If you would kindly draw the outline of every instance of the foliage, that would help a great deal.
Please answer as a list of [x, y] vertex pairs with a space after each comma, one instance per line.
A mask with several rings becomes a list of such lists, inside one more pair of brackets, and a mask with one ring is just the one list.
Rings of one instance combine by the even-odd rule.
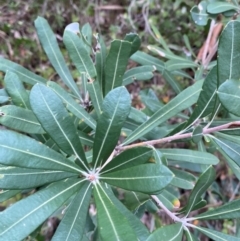
[[[214, 240], [240, 240], [240, 238], [211, 229], [210, 220], [240, 219], [240, 200], [225, 201], [222, 205], [196, 214], [196, 210], [206, 207], [211, 195], [219, 195], [214, 188], [216, 174], [213, 165], [217, 165], [219, 161], [214, 151], [220, 152], [236, 177], [240, 178], [239, 171], [240, 141], [238, 137], [240, 123], [238, 119], [239, 114], [238, 93], [240, 50], [240, 22], [236, 20], [229, 21], [222, 32], [219, 41], [217, 60], [207, 66], [186, 57], [175, 55], [161, 39], [162, 48], [151, 46], [148, 48], [168, 60], [166, 62], [138, 50], [141, 44], [138, 34], [133, 33], [127, 34], [123, 40], [116, 39], [112, 41], [108, 51], [101, 36], [92, 34], [92, 29], [88, 23], [81, 27], [76, 23], [69, 24], [65, 29], [63, 36], [63, 42], [74, 65], [79, 73], [80, 80], [75, 81], [66, 63], [55, 36], [46, 19], [39, 17], [34, 21], [38, 37], [47, 56], [62, 82], [49, 81], [17, 64], [3, 58], [0, 59], [0, 70], [5, 72], [4, 88], [0, 90], [0, 123], [6, 127], [0, 130], [0, 202], [5, 201], [19, 193], [28, 193], [27, 197], [15, 203], [0, 213], [0, 240], [22, 240], [30, 236], [41, 239], [38, 233], [44, 221], [51, 216], [56, 216], [62, 220], [51, 240], [140, 240], [144, 241], [165, 240], [182, 240], [184, 235], [187, 240], [197, 240], [196, 233], [201, 233]], [[158, 99], [152, 90], [141, 92], [141, 98], [145, 106], [143, 111], [131, 105], [131, 97], [125, 86], [135, 81], [145, 81], [152, 77], [154, 71], [160, 72], [177, 95], [165, 104]], [[153, 231], [147, 229], [140, 220], [145, 210], [156, 214], [160, 208], [176, 223], [157, 228]], [[221, 12], [239, 9], [216, 1], [208, 4], [206, 8], [209, 14], [217, 14], [216, 8], [220, 6]], [[195, 83], [184, 89], [177, 80], [178, 76], [192, 81], [192, 76], [183, 69], [191, 69], [195, 77]], [[177, 148], [163, 148], [161, 144], [178, 141], [184, 143], [193, 150]], [[187, 201], [181, 205], [176, 192], [177, 187], [190, 191]], [[129, 58], [143, 66], [126, 70]], [[170, 123], [170, 119], [179, 119], [177, 123]], [[120, 195], [126, 197], [121, 201]], [[158, 30], [153, 28], [156, 35]]]

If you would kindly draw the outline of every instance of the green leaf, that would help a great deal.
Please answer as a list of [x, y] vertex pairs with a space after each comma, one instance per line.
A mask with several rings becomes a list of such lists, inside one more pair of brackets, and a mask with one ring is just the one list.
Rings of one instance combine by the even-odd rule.
[[229, 79], [231, 80], [226, 80], [219, 88], [218, 92], [218, 96], [220, 100], [220, 101], [227, 110], [237, 116], [240, 116], [240, 102], [239, 104], [240, 96], [240, 82], [239, 80]]
[[0, 163], [4, 165], [13, 166], [23, 167], [27, 168], [51, 170], [56, 170], [77, 173], [81, 172], [81, 170], [78, 166], [67, 159], [62, 155], [56, 152], [39, 142], [31, 138], [21, 134], [7, 130], [0, 130]]
[[61, 99], [49, 88], [43, 85], [37, 84], [32, 88], [30, 95], [30, 101], [33, 111], [44, 129], [56, 143], [65, 153], [69, 154], [73, 154], [77, 157], [80, 162], [81, 166], [88, 170], [87, 165], [87, 161], [79, 138], [77, 134], [77, 130], [75, 126], [71, 117], [65, 108]]
[[205, 1], [201, 1], [198, 5], [199, 6], [193, 6], [191, 10], [190, 11], [193, 21], [198, 25], [203, 26], [207, 25], [208, 20], [210, 16], [209, 15], [206, 10], [207, 10], [207, 5], [209, 4]]
[[211, 138], [224, 153], [229, 157], [239, 166], [240, 166], [240, 145], [237, 144], [233, 142], [222, 138], [218, 138], [211, 136]]
[[185, 229], [184, 232], [185, 236], [186, 234], [187, 241], [199, 241], [199, 239], [193, 234], [188, 230], [190, 229]]
[[130, 56], [135, 53], [139, 49], [141, 45], [141, 41], [139, 37], [136, 33], [129, 33], [125, 36], [124, 40], [130, 42], [132, 46], [131, 45], [131, 49]]
[[219, 85], [221, 84], [228, 79], [239, 79], [240, 77], [240, 55], [237, 54], [240, 52], [240, 40], [239, 42], [240, 34], [240, 22], [238, 21], [229, 21], [223, 30], [219, 38], [218, 53], [218, 79]]
[[232, 236], [216, 231], [212, 229], [209, 229], [201, 227], [195, 226], [195, 229], [199, 230], [201, 232], [207, 236], [208, 237], [215, 241], [240, 241], [240, 238]]
[[2, 58], [0, 58], [0, 70], [6, 73], [9, 71], [14, 73], [17, 74], [21, 81], [25, 82], [29, 84], [33, 85], [37, 83], [46, 83], [47, 80], [38, 75], [37, 75], [30, 71], [20, 65], [17, 64], [9, 60]]
[[19, 190], [1, 190], [0, 193], [0, 203], [1, 203], [13, 197], [21, 191]]
[[164, 62], [160, 60], [159, 59], [140, 51], [137, 51], [136, 53], [131, 56], [131, 59], [136, 62], [142, 65], [151, 65], [155, 66], [157, 70], [161, 73], [162, 73], [164, 79], [166, 80], [176, 93], [180, 93], [181, 92], [181, 88], [180, 86], [174, 77], [169, 71], [165, 69]]
[[167, 82], [173, 89], [176, 93], [181, 93], [182, 89], [182, 88], [177, 81], [173, 74], [167, 70], [164, 70], [163, 74], [162, 72], [163, 77]]
[[187, 126], [188, 126], [198, 119], [206, 116], [216, 111], [213, 110], [217, 107], [216, 106], [217, 97], [216, 93], [218, 86], [217, 79], [217, 66], [212, 68], [212, 69], [208, 74], [204, 81], [201, 92], [198, 99], [196, 106], [186, 125]]
[[187, 60], [183, 60], [179, 61], [180, 60], [170, 60], [166, 62], [166, 66], [167, 70], [171, 72], [172, 71], [181, 69], [190, 68], [195, 68], [199, 65], [198, 64], [192, 61]]
[[162, 73], [164, 71], [165, 65], [164, 67], [164, 62], [160, 60], [159, 59], [152, 56], [141, 51], [138, 51], [131, 56], [131, 60], [132, 60], [142, 65], [148, 65], [154, 66], [156, 67], [158, 71]]
[[141, 137], [150, 131], [157, 126], [165, 122], [165, 121], [179, 113], [181, 111], [189, 107], [197, 101], [199, 93], [200, 93], [201, 89], [202, 81], [197, 81], [194, 85], [189, 87], [176, 96], [176, 97], [169, 102], [162, 108], [150, 117], [146, 122], [141, 125], [127, 137], [123, 143], [125, 145], [130, 143]]
[[109, 163], [101, 170], [101, 174], [103, 174], [107, 172], [120, 170], [125, 169], [148, 162], [153, 155], [153, 150], [152, 148], [144, 147], [136, 147], [138, 148], [133, 148], [125, 151], [121, 153], [116, 157], [112, 159], [110, 163]]
[[229, 2], [215, 1], [214, 2], [210, 2], [207, 6], [207, 11], [211, 14], [217, 14], [225, 12], [231, 10], [239, 10], [239, 7], [234, 5], [233, 4]]
[[49, 59], [54, 68], [57, 72], [61, 78], [61, 79], [73, 92], [81, 101], [81, 97], [78, 89], [76, 84], [73, 79], [71, 74], [66, 64], [62, 54], [59, 47], [55, 36], [46, 19], [42, 18], [43, 17], [39, 17], [34, 21], [38, 36], [43, 48]]
[[200, 215], [195, 216], [194, 219], [201, 220], [211, 220], [228, 219], [235, 219], [240, 218], [240, 211], [239, 213], [240, 207], [240, 201], [239, 199], [227, 203], [221, 206], [200, 214]]
[[93, 105], [98, 117], [101, 115], [102, 109], [101, 111], [102, 107], [103, 97], [100, 87], [99, 82], [96, 80], [95, 80], [92, 82], [87, 83], [87, 89], [89, 94], [91, 98], [91, 101]]
[[91, 184], [87, 182], [81, 188], [78, 192], [75, 197], [72, 201], [70, 205], [67, 209], [66, 213], [60, 223], [52, 239], [50, 240], [54, 241], [58, 241], [62, 240], [67, 241], [77, 240], [81, 240], [82, 237], [84, 233], [85, 226], [87, 214], [89, 210], [88, 209], [91, 196], [92, 188]]
[[116, 40], [112, 41], [110, 49], [107, 57], [104, 71], [105, 79], [105, 84], [104, 91], [105, 95], [110, 91], [113, 89], [122, 85], [123, 77], [125, 71], [128, 63], [128, 59], [131, 51], [132, 45], [130, 42], [121, 40]]
[[161, 240], [176, 241], [182, 241], [183, 231], [183, 227], [181, 223], [175, 223], [177, 224], [173, 224], [165, 226], [164, 226], [154, 231], [149, 237], [146, 241], [157, 241]]
[[29, 101], [29, 95], [25, 89], [23, 84], [19, 79], [18, 75], [12, 72], [7, 71], [7, 72], [4, 78], [4, 85], [6, 90], [8, 94], [11, 98], [12, 102], [16, 105], [27, 109], [31, 109]]
[[165, 189], [161, 192], [161, 193], [157, 195], [157, 196], [162, 203], [163, 203], [165, 207], [166, 206], [167, 209], [172, 210], [175, 208], [179, 208], [180, 204], [180, 202], [178, 198], [172, 193]]
[[170, 159], [176, 161], [181, 161], [195, 163], [203, 164], [216, 165], [219, 161], [217, 157], [215, 155], [205, 152], [198, 151], [185, 149], [179, 149], [175, 148], [173, 149], [159, 149], [164, 156], [168, 159]]
[[93, 150], [93, 162], [95, 163], [95, 167], [100, 164], [101, 165], [105, 162], [115, 147], [118, 141], [121, 129], [130, 111], [131, 105], [131, 101], [130, 96], [128, 92], [125, 87], [118, 87], [108, 93], [103, 102], [102, 107], [102, 113], [98, 120], [96, 132], [94, 141]]
[[100, 234], [102, 240], [107, 241], [130, 241], [128, 240], [136, 241], [138, 240], [136, 235], [135, 233], [129, 224], [129, 222], [127, 218], [120, 212], [108, 196], [103, 185], [97, 183], [94, 187], [94, 198], [96, 203], [97, 209], [97, 214], [98, 226]]
[[50, 170], [42, 170], [25, 168], [13, 167], [0, 167], [0, 188], [5, 189], [25, 189], [32, 188], [40, 186], [57, 181], [71, 177], [76, 176], [78, 175], [76, 173], [72, 173], [60, 171]]
[[[197, 210], [202, 208], [206, 206], [207, 205], [207, 201], [203, 199], [199, 199], [192, 208], [191, 212], [192, 211]], [[183, 207], [179, 213], [180, 214], [186, 213], [186, 211], [187, 207], [185, 207], [187, 206]]]
[[141, 66], [130, 69], [125, 72], [123, 78], [123, 85], [127, 85], [134, 82], [135, 80], [140, 81], [148, 80], [152, 78], [154, 76], [153, 73], [156, 69], [155, 66], [147, 65], [143, 66]]
[[193, 189], [196, 180], [195, 176], [185, 171], [182, 171], [174, 168], [170, 168], [171, 172], [175, 175], [174, 176], [171, 182], [171, 185], [181, 188], [186, 189]]
[[127, 190], [146, 193], [149, 194], [154, 194], [158, 193], [172, 181], [173, 177], [172, 173], [166, 166], [159, 164], [140, 164], [142, 165], [135, 166], [125, 169], [101, 175], [100, 179], [110, 184]]
[[4, 211], [0, 213], [0, 241], [12, 240], [16, 236], [18, 240], [22, 240], [26, 237], [32, 232], [50, 216], [56, 210], [62, 206], [67, 199], [71, 196], [79, 189], [82, 184], [82, 180], [77, 181], [77, 179], [72, 179], [66, 180], [59, 182], [57, 182], [38, 192], [18, 202], [10, 207]]
[[141, 91], [140, 92], [140, 98], [141, 100], [147, 108], [151, 110], [153, 113], [157, 111], [163, 107], [165, 105], [161, 102], [160, 102], [154, 91], [151, 89], [145, 89]]
[[78, 134], [80, 138], [82, 144], [84, 145], [91, 146], [92, 148], [93, 144], [93, 137], [81, 131], [78, 131]]
[[116, 198], [112, 191], [110, 187], [108, 185], [107, 187], [102, 185], [102, 187], [110, 199], [111, 201], [124, 216], [127, 220], [128, 220], [129, 224], [135, 232], [137, 236], [140, 241], [146, 241], [149, 235], [149, 232], [145, 225], [143, 225], [143, 223], [131, 212], [120, 202], [118, 198]]
[[50, 80], [47, 84], [62, 100], [66, 105], [66, 108], [71, 112], [83, 122], [84, 122], [89, 126], [94, 129], [96, 128], [96, 123], [94, 119], [88, 114], [84, 108], [73, 99], [72, 98], [63, 88], [56, 83], [51, 81]]
[[70, 29], [69, 30], [69, 25], [64, 29], [63, 41], [67, 49], [71, 59], [73, 63], [76, 67], [80, 73], [86, 73], [88, 79], [89, 79], [93, 80], [96, 75], [96, 70], [84, 43], [82, 39], [79, 37], [77, 32]]
[[29, 133], [41, 134], [45, 133], [45, 132], [41, 126], [41, 125], [32, 111], [30, 110], [15, 106], [11, 105], [8, 105], [0, 107], [0, 114], [1, 112], [0, 119], [0, 123], [5, 126], [22, 132]]
[[95, 63], [97, 75], [97, 80], [99, 83], [102, 95], [104, 92], [104, 69], [106, 58], [107, 52], [105, 44], [102, 37], [97, 35], [96, 37], [97, 43], [96, 50], [96, 54], [95, 58], [96, 64]]
[[192, 140], [196, 145], [197, 143], [198, 145], [199, 141], [200, 143], [203, 137], [203, 129], [201, 125], [197, 125], [194, 129], [192, 133]]
[[149, 44], [148, 49], [156, 54], [160, 55], [162, 57], [172, 60], [178, 60], [179, 62], [182, 61], [186, 61], [186, 59], [177, 55], [174, 54], [174, 53], [167, 50], [163, 50], [165, 49], [152, 45], [150, 45]]
[[0, 104], [5, 104], [5, 103], [10, 101], [11, 99], [11, 98], [8, 94], [4, 88], [0, 89]]
[[91, 53], [92, 49], [92, 29], [89, 23], [85, 23], [82, 27], [81, 31], [82, 33], [83, 40], [85, 41], [85, 47], [89, 54]]
[[195, 185], [188, 199], [188, 201], [186, 207], [187, 217], [190, 211], [191, 212], [193, 210], [194, 204], [195, 206], [197, 202], [198, 203], [202, 195], [214, 181], [216, 176], [214, 168], [211, 166], [209, 166], [209, 167], [206, 171], [202, 173]]

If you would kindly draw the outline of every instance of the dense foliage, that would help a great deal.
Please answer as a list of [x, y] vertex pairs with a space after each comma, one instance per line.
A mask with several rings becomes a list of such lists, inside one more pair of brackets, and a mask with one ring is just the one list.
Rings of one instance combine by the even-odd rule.
[[[93, 34], [89, 23], [80, 27], [78, 23], [70, 23], [64, 30], [63, 41], [71, 61], [79, 74], [78, 78], [73, 77], [60, 50], [55, 36], [46, 19], [39, 17], [34, 21], [39, 40], [49, 60], [62, 81], [48, 80], [7, 59], [0, 58], [0, 70], [4, 72], [4, 87], [0, 91], [0, 122], [2, 126], [0, 133], [0, 203], [7, 200], [19, 193], [26, 194], [26, 198], [20, 200], [0, 213], [0, 241], [11, 240], [22, 240], [29, 237], [41, 240], [41, 226], [50, 217], [57, 217], [61, 220], [51, 240], [83, 240], [121, 241], [138, 240], [145, 241], [170, 240], [181, 241], [184, 237], [189, 241], [196, 241], [201, 233], [213, 240], [238, 241], [239, 237], [212, 229], [211, 220], [231, 220], [240, 218], [240, 199], [222, 197], [215, 186], [216, 175], [215, 166], [219, 165], [219, 155], [239, 180], [240, 152], [239, 126], [240, 106], [239, 102], [240, 54], [240, 21], [232, 19], [240, 9], [237, 3], [228, 3], [217, 1], [202, 2], [191, 10], [192, 17], [197, 24], [205, 26], [210, 18], [210, 34], [220, 12], [225, 15], [227, 20], [216, 47], [218, 52], [217, 61], [212, 61], [213, 55], [209, 52], [202, 55], [199, 61], [194, 61], [191, 55], [176, 55], [161, 38], [157, 28], [152, 26], [153, 31], [162, 46], [149, 45], [148, 49], [168, 61], [164, 61], [139, 50], [142, 42], [136, 33], [127, 33], [123, 40], [117, 39], [112, 41], [108, 50], [101, 35]], [[135, 82], [150, 80], [158, 71], [175, 93], [175, 97], [165, 103], [160, 100], [152, 89], [141, 90], [140, 97], [144, 108], [141, 110], [132, 104], [132, 98], [125, 86]], [[140, 221], [146, 211], [161, 216], [160, 210], [170, 217], [172, 223], [164, 226], [161, 217], [159, 222], [148, 228]], [[222, 205], [208, 209], [208, 205], [213, 197], [223, 201]], [[179, 198], [179, 189], [189, 191], [188, 198], [181, 204]], [[129, 59], [139, 64], [139, 66], [127, 69]], [[193, 83], [184, 88], [179, 81]], [[194, 53], [188, 44], [188, 53]]]

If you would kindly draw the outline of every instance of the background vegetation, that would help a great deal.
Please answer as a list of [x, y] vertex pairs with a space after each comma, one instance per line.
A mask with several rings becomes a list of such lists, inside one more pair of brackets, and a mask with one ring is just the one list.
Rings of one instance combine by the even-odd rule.
[[[142, 49], [147, 52], [147, 45], [152, 44], [159, 44], [152, 30], [151, 25], [155, 26], [160, 32], [163, 38], [171, 49], [181, 54], [186, 52], [185, 42], [183, 36], [187, 36], [195, 54], [197, 55], [207, 36], [209, 26], [204, 27], [200, 27], [194, 24], [189, 13], [191, 9], [198, 1], [182, 0], [171, 1], [163, 0], [134, 0], [130, 1], [124, 0], [120, 2], [116, 0], [104, 1], [78, 1], [74, 0], [66, 1], [62, 0], [58, 1], [49, 0], [5, 1], [2, 0], [0, 6], [0, 55], [20, 64], [34, 72], [41, 74], [46, 79], [53, 79], [57, 78], [53, 69], [50, 65], [37, 39], [36, 33], [33, 24], [34, 20], [38, 15], [46, 18], [51, 26], [58, 39], [60, 46], [63, 46], [61, 36], [66, 25], [72, 22], [79, 22], [81, 26], [88, 21], [95, 32], [101, 33], [109, 47], [111, 39], [117, 38], [123, 38], [126, 33], [133, 32], [138, 33], [142, 40]], [[216, 206], [220, 205], [225, 198], [233, 200], [238, 193], [239, 185], [238, 181], [224, 163], [217, 166], [217, 180], [208, 194], [211, 205]], [[146, 83], [132, 84], [129, 89], [135, 99], [135, 105], [141, 107], [138, 98], [139, 89], [143, 89], [150, 86], [155, 90], [164, 102], [168, 102], [172, 96], [172, 92], [167, 89], [164, 79], [157, 73], [152, 80]], [[231, 234], [236, 225], [229, 221], [219, 222], [208, 223], [216, 229]], [[42, 238], [46, 241], [51, 236], [58, 222], [56, 219], [49, 219], [47, 223], [45, 232]], [[154, 211], [145, 215], [143, 221], [151, 228], [152, 222], [158, 222], [157, 215]], [[188, 191], [175, 190], [177, 195], [183, 203], [188, 195]], [[1, 209], [3, 209], [15, 200], [11, 200], [1, 204]], [[222, 201], [212, 194], [215, 193], [222, 197]], [[3, 79], [3, 73], [0, 73], [0, 83]], [[186, 86], [190, 83], [182, 81], [182, 84]], [[15, 199], [21, 199], [24, 195], [19, 195]], [[135, 63], [129, 62], [129, 68]], [[61, 48], [64, 54], [67, 51], [63, 48]], [[166, 217], [165, 223], [170, 223]], [[157, 226], [161, 226], [160, 222]]]

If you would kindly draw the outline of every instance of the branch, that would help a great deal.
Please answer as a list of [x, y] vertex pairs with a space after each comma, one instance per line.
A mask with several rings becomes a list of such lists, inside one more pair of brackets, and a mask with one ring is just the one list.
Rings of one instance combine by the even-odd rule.
[[[148, 141], [137, 143], [125, 146], [118, 146], [118, 148], [117, 149], [121, 151], [136, 147], [143, 146], [152, 146], [154, 145], [166, 143], [176, 140], [190, 138], [192, 137], [192, 132], [189, 133], [181, 134], [178, 133], [172, 136], [166, 137], [161, 139]], [[220, 131], [224, 129], [227, 129], [232, 126], [240, 126], [240, 121], [236, 121], [210, 128], [203, 128], [203, 135], [208, 134], [215, 132]]]

